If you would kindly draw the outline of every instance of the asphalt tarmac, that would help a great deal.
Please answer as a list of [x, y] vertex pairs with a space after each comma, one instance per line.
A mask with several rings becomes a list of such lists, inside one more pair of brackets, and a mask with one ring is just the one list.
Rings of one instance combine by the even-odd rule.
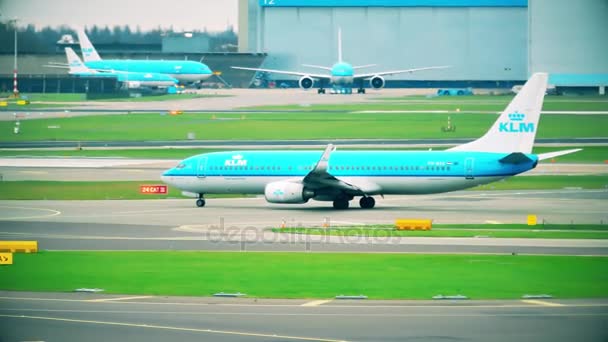
[[584, 300], [570, 300], [444, 301], [291, 300], [167, 297], [66, 293], [0, 292], [0, 336], [2, 341], [147, 341], [323, 341], [327, 342], [350, 341], [531, 341], [539, 342], [604, 341], [608, 338], [608, 301], [604, 299]]
[[528, 214], [537, 214], [540, 223], [608, 223], [608, 216], [605, 209], [608, 190], [561, 190], [557, 191], [519, 191], [457, 192], [445, 194], [417, 196], [394, 196], [378, 199], [374, 210], [355, 208], [338, 212], [325, 202], [312, 202], [302, 205], [271, 205], [261, 197], [232, 199], [209, 199], [206, 208], [196, 208], [193, 200], [73, 201], [0, 201], [0, 239], [15, 239], [38, 240], [42, 249], [65, 250], [200, 250], [373, 252], [436, 253], [504, 253], [602, 255], [608, 255], [608, 240], [585, 240], [549, 239], [455, 238], [343, 237], [317, 236], [274, 233], [268, 229], [280, 227], [284, 222], [286, 226], [337, 226], [371, 224], [392, 224], [396, 218], [430, 218], [436, 223], [525, 223]]

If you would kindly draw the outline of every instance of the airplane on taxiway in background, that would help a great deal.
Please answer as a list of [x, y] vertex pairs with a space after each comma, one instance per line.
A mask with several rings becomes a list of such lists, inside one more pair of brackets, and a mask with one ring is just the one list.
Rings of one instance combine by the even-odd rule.
[[244, 151], [208, 153], [190, 157], [162, 174], [161, 179], [166, 183], [187, 192], [198, 194], [197, 207], [205, 206], [204, 194], [263, 194], [269, 203], [305, 203], [311, 200], [332, 201], [335, 209], [347, 209], [353, 197], [361, 197], [359, 203], [362, 208], [373, 208], [375, 204], [374, 195], [407, 195], [440, 193], [464, 189], [493, 182], [534, 169], [539, 161], [579, 151], [574, 149], [538, 154], [531, 154], [537, 130], [548, 78], [547, 73], [536, 73], [531, 77], [498, 118], [491, 128], [480, 139], [442, 151], [336, 151], [333, 145], [328, 145], [324, 152], [304, 151]]
[[357, 83], [359, 86], [356, 93], [365, 93], [364, 82], [368, 81], [371, 88], [378, 89], [383, 88], [385, 84], [383, 76], [427, 70], [448, 68], [450, 66], [440, 66], [416, 68], [378, 72], [364, 73], [355, 73], [355, 70], [376, 66], [376, 64], [372, 64], [357, 66], [353, 66], [349, 63], [345, 62], [342, 57], [342, 47], [341, 30], [339, 27], [338, 32], [338, 62], [331, 67], [315, 65], [303, 64], [303, 66], [321, 69], [330, 72], [327, 74], [322, 74], [261, 68], [253, 68], [233, 66], [231, 68], [236, 69], [289, 75], [300, 76], [298, 83], [300, 88], [305, 89], [309, 89], [313, 87], [315, 79], [319, 81], [320, 86], [318, 90], [318, 94], [325, 93], [324, 85], [328, 82], [338, 89], [345, 89], [347, 93], [351, 93], [353, 84]]
[[69, 47], [65, 49], [69, 70], [68, 73], [75, 76], [98, 77], [115, 78], [129, 89], [144, 87], [168, 87], [178, 85], [178, 80], [166, 74], [135, 72], [130, 72], [111, 70], [91, 69], [87, 67], [73, 50], [73, 49]]
[[84, 64], [92, 70], [109, 70], [129, 72], [164, 74], [176, 79], [183, 84], [199, 83], [211, 77], [213, 74], [209, 67], [203, 63], [194, 61], [168, 60], [137, 60], [119, 59], [105, 60], [101, 58], [87, 36], [83, 29], [78, 29], [77, 32], [81, 49], [83, 56]]

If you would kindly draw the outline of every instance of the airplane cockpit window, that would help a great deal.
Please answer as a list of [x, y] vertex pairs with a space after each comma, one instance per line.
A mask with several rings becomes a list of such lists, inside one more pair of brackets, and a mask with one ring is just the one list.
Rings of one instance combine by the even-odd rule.
[[174, 168], [178, 169], [182, 169], [186, 167], [186, 164], [185, 163], [181, 163]]

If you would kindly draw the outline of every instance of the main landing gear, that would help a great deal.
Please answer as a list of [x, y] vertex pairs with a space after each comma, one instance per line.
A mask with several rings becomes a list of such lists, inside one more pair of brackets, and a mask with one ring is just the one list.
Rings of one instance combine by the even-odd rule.
[[[374, 208], [375, 204], [375, 199], [369, 196], [365, 196], [360, 199], [359, 203], [361, 208], [366, 209], [370, 209]], [[333, 205], [334, 209], [343, 210], [348, 209], [349, 207], [349, 200], [347, 199], [338, 199], [333, 201]]]
[[375, 199], [372, 197], [365, 196], [361, 198], [359, 202], [361, 208], [366, 209], [370, 209], [374, 208], [375, 204]]
[[365, 94], [366, 92], [365, 88], [358, 88], [357, 90], [357, 94]]
[[323, 88], [318, 88], [318, 94], [325, 94], [326, 92], [327, 91]]
[[205, 199], [203, 198], [203, 194], [199, 194], [199, 196], [196, 202], [196, 206], [199, 207], [204, 207], [206, 203]]

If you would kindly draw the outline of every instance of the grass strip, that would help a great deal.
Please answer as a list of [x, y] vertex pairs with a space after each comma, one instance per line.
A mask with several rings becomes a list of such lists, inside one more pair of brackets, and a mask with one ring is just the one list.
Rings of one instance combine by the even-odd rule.
[[[239, 114], [187, 113], [176, 116], [167, 115], [163, 112], [154, 114], [135, 114], [83, 116], [43, 119], [21, 120], [20, 134], [13, 134], [14, 121], [0, 121], [0, 132], [9, 132], [9, 134], [0, 134], [0, 141], [38, 141], [42, 140], [81, 141], [106, 141], [185, 140], [191, 132], [199, 140], [216, 140], [255, 139], [259, 140], [336, 139], [427, 139], [476, 138], [485, 133], [497, 118], [496, 114], [473, 114], [461, 113], [450, 116], [456, 128], [455, 132], [442, 132], [442, 127], [447, 126], [447, 114], [426, 113], [422, 114], [353, 114], [345, 113]], [[537, 134], [537, 138], [568, 138], [605, 137], [606, 133], [604, 127], [608, 127], [608, 115], [543, 115]]]
[[[48, 181], [12, 181], [10, 182], [0, 182], [0, 200], [125, 200], [148, 199], [187, 198], [181, 194], [181, 190], [176, 189], [172, 187], [168, 186], [168, 194], [140, 194], [140, 185], [163, 184], [161, 181], [101, 181], [97, 182], [77, 181], [72, 182]], [[219, 195], [209, 194], [204, 197], [209, 198], [245, 197], [243, 195]]]
[[242, 292], [252, 297], [271, 298], [332, 298], [337, 295], [365, 294], [372, 299], [428, 299], [437, 294], [462, 294], [474, 299], [514, 299], [526, 294], [550, 294], [558, 298], [591, 298], [608, 296], [608, 257], [594, 257], [498, 255], [441, 255], [318, 253], [164, 252], [53, 252], [44, 251], [37, 254], [14, 254], [14, 265], [0, 268], [0, 289], [26, 291], [71, 291], [80, 287], [103, 288], [108, 293], [158, 295], [209, 296], [218, 292]]
[[520, 228], [516, 229], [500, 227], [502, 225], [488, 225], [489, 228], [474, 227], [470, 228], [465, 225], [466, 228], [448, 228], [444, 225], [434, 225], [432, 230], [428, 231], [411, 231], [397, 230], [393, 227], [380, 228], [360, 227], [311, 228], [276, 228], [271, 230], [276, 232], [328, 236], [340, 236], [359, 237], [364, 238], [369, 237], [382, 238], [405, 237], [476, 237], [499, 238], [529, 238], [552, 239], [608, 239], [608, 225], [605, 225], [598, 229], [587, 226], [589, 229], [578, 228], [576, 229], [550, 229], [539, 226]]

